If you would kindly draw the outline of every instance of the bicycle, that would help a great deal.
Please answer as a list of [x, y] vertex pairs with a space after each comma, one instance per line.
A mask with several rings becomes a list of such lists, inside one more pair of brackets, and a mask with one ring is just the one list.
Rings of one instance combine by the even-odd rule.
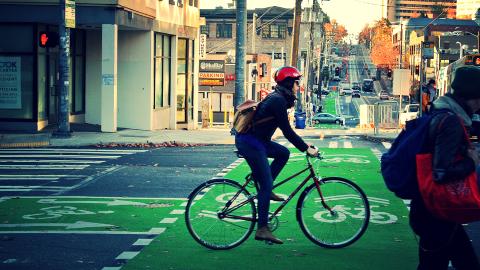
[[[306, 187], [301, 194], [297, 202], [296, 217], [301, 229], [307, 238], [317, 245], [327, 248], [343, 248], [356, 242], [364, 233], [368, 227], [370, 216], [370, 209], [367, 197], [361, 188], [353, 182], [347, 179], [339, 177], [320, 178], [316, 174], [308, 154], [306, 158], [307, 163], [306, 167], [274, 185], [273, 190], [305, 172], [310, 172], [307, 176], [279, 207], [269, 217], [269, 226], [272, 232], [278, 228], [278, 215], [288, 202], [312, 179], [314, 183]], [[188, 198], [185, 214], [186, 224], [189, 232], [196, 242], [207, 248], [217, 250], [224, 250], [231, 249], [240, 245], [250, 236], [256, 223], [256, 207], [255, 203], [256, 195], [249, 192], [248, 187], [258, 189], [258, 184], [249, 173], [245, 178], [245, 182], [242, 186], [238, 182], [228, 179], [212, 179], [200, 185], [192, 191]], [[361, 213], [352, 218], [337, 210], [337, 208], [345, 209], [349, 208], [356, 209]], [[321, 222], [327, 218], [329, 222]], [[320, 154], [317, 159], [322, 159]]]

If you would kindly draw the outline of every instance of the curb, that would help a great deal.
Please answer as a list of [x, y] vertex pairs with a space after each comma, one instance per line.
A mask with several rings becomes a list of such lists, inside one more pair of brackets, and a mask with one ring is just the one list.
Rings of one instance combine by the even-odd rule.
[[33, 134], [29, 135], [9, 134], [0, 134], [0, 148], [17, 148], [44, 147], [50, 145], [50, 134]]
[[395, 138], [387, 137], [377, 137], [369, 135], [362, 135], [362, 137], [363, 139], [368, 141], [380, 143], [383, 142], [392, 142], [396, 139]]

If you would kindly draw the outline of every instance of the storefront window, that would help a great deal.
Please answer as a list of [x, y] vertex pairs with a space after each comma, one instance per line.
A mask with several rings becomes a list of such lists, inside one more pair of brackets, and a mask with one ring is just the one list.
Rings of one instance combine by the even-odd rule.
[[84, 46], [85, 40], [85, 32], [81, 30], [77, 30], [71, 31], [71, 56], [70, 63], [71, 69], [71, 74], [73, 74], [73, 82], [71, 83], [70, 108], [72, 114], [77, 114], [85, 112], [85, 54]]
[[0, 118], [5, 119], [18, 119], [33, 120], [34, 116], [33, 110], [34, 96], [34, 85], [33, 75], [34, 73], [33, 26], [29, 25], [16, 25], [8, 24], [6, 25], [0, 25], [0, 35], [3, 37], [16, 37], [14, 38], [6, 38], [0, 39]]
[[176, 92], [177, 102], [177, 123], [183, 123], [187, 122], [187, 114], [186, 116], [187, 108], [187, 102], [186, 98], [188, 98], [187, 91], [187, 84], [188, 74], [187, 69], [188, 69], [187, 65], [188, 57], [187, 53], [188, 51], [188, 39], [178, 39], [177, 46], [177, 54], [178, 58], [177, 63], [177, 88]]
[[171, 63], [171, 37], [166, 35], [156, 34], [155, 39], [155, 73], [154, 108], [165, 107], [170, 105], [170, 83], [171, 79], [170, 75]]

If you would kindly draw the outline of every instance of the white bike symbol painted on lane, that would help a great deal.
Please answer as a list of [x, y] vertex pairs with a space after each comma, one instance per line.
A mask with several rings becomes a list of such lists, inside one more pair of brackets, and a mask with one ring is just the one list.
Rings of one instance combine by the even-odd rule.
[[[365, 216], [365, 210], [362, 208], [351, 207], [347, 207], [340, 203], [332, 207], [335, 212], [333, 216], [327, 209], [319, 211], [314, 214], [315, 219], [321, 222], [331, 223], [335, 223], [344, 222], [347, 218], [351, 218], [363, 220]], [[377, 224], [391, 224], [397, 222], [398, 220], [397, 216], [387, 212], [375, 211], [375, 208], [379, 208], [382, 206], [387, 206], [390, 204], [389, 200], [383, 199], [381, 198], [369, 197], [370, 207], [370, 222]], [[325, 198], [325, 201], [331, 201], [352, 200], [361, 199], [357, 196], [352, 196], [346, 195], [344, 196], [332, 196]], [[318, 197], [314, 202], [321, 203], [321, 201]]]
[[95, 214], [97, 213], [85, 210], [82, 210], [75, 208], [77, 207], [68, 206], [53, 206], [51, 207], [41, 208], [41, 213], [32, 214], [26, 215], [23, 216], [24, 219], [29, 219], [33, 220], [38, 219], [42, 220], [43, 219], [49, 219], [61, 217], [63, 215], [88, 215]]
[[[320, 162], [329, 163], [343, 163], [341, 162], [347, 163], [362, 164], [366, 164], [370, 163], [370, 161], [367, 156], [363, 155], [345, 154], [329, 154], [325, 155], [322, 155], [323, 159], [319, 160]], [[292, 153], [290, 156], [289, 161], [301, 161], [305, 160], [305, 154], [303, 153]]]

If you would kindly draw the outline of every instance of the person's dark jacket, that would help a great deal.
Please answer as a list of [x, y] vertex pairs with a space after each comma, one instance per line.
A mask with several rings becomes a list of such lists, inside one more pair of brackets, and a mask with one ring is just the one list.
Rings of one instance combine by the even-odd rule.
[[458, 99], [451, 95], [447, 94], [434, 102], [434, 110], [448, 110], [452, 113], [441, 113], [435, 116], [431, 122], [429, 128], [428, 141], [427, 145], [429, 152], [433, 153], [433, 159], [434, 181], [441, 182], [452, 181], [464, 178], [476, 169], [473, 159], [468, 156], [468, 152], [469, 144], [466, 138], [462, 123], [464, 124], [468, 132], [472, 124], [471, 118], [472, 114], [462, 100]]
[[[255, 114], [254, 120], [254, 126], [250, 132], [252, 134], [261, 141], [270, 141], [276, 129], [280, 128], [285, 137], [298, 149], [303, 152], [307, 150], [308, 146], [294, 131], [289, 124], [287, 110], [293, 105], [292, 97], [288, 96], [285, 92], [286, 89], [282, 89], [281, 86], [277, 86], [276, 90], [267, 96], [261, 103]], [[257, 121], [271, 116], [275, 118], [271, 120], [257, 125], [255, 123]]]

